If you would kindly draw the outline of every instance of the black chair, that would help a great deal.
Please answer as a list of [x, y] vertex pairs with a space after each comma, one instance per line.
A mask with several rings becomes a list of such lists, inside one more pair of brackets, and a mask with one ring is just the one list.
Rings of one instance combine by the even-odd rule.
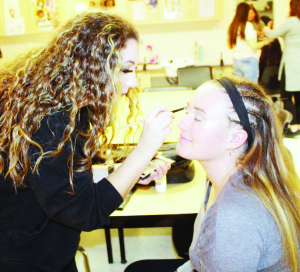
[[178, 86], [186, 86], [190, 87], [194, 90], [195, 90], [203, 83], [212, 79], [212, 67], [210, 66], [185, 66], [187, 67], [182, 67], [177, 69], [178, 82]]
[[172, 240], [173, 244], [178, 256], [179, 256], [185, 259], [189, 259], [189, 249], [192, 242], [193, 236], [194, 224], [190, 224], [190, 226], [173, 226], [172, 229]]

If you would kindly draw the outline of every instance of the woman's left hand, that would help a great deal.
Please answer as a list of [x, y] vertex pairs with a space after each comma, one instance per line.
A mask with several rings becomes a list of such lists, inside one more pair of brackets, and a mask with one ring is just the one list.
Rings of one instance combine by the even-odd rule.
[[158, 180], [162, 178], [163, 176], [167, 174], [168, 170], [170, 170], [171, 166], [171, 164], [166, 164], [168, 165], [161, 165], [156, 168], [156, 170], [151, 173], [150, 176], [144, 179], [140, 179], [138, 182], [138, 184], [146, 185], [150, 183], [153, 180]]

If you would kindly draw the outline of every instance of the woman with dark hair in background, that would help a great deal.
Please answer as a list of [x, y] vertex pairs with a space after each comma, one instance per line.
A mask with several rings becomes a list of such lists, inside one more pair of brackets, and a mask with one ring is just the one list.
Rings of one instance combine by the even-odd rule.
[[293, 119], [290, 128], [291, 130], [286, 133], [290, 136], [295, 136], [300, 135], [300, 82], [299, 78], [300, 72], [300, 0], [290, 0], [290, 16], [283, 24], [276, 28], [272, 29], [272, 21], [268, 23], [269, 27], [265, 27], [263, 31], [267, 37], [272, 38], [282, 37], [284, 42], [284, 48], [279, 71], [279, 78], [281, 81], [281, 98], [284, 103], [284, 108], [293, 114]]
[[[137, 97], [135, 68], [138, 60], [138, 34], [133, 26], [119, 17], [99, 12], [88, 12], [76, 16], [67, 22], [52, 39], [49, 43], [13, 61], [1, 64], [0, 75], [0, 207], [0, 272], [66, 271], [71, 272], [77, 271], [74, 257], [78, 246], [81, 231], [90, 231], [109, 224], [109, 215], [117, 208], [134, 185], [171, 130], [169, 126], [174, 116], [164, 107], [158, 106], [152, 110], [144, 122], [144, 127], [136, 148], [129, 154], [120, 167], [105, 178], [94, 184], [92, 169], [92, 161], [99, 156], [104, 162], [112, 153], [111, 140], [107, 130], [111, 128], [113, 137], [115, 129], [115, 115], [120, 97], [129, 99], [130, 111], [129, 122], [136, 113]], [[153, 179], [158, 179], [165, 174], [170, 166], [161, 166], [143, 182], [148, 183]]]
[[268, 44], [273, 40], [269, 39], [264, 39], [263, 41], [257, 42], [257, 34], [250, 22], [252, 18], [250, 12], [251, 8], [249, 4], [243, 2], [238, 4], [235, 15], [232, 22], [229, 27], [228, 32], [228, 42], [229, 48], [233, 50], [233, 66], [235, 75], [246, 78], [254, 82], [258, 82], [259, 72], [258, 54], [257, 50]]
[[250, 5], [249, 16], [249, 20], [252, 24], [254, 29], [257, 33], [257, 37], [259, 41], [262, 40], [264, 33], [262, 31], [265, 26], [265, 24], [263, 20], [260, 17], [257, 11], [253, 6], [254, 5]]

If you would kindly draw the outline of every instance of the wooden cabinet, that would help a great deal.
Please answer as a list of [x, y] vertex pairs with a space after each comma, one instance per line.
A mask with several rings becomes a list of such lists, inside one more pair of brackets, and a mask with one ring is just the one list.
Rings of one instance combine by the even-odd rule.
[[129, 1], [127, 0], [127, 15], [126, 17], [130, 19], [134, 24], [139, 25], [145, 25], [158, 24], [159, 22], [159, 16], [158, 5], [152, 5], [148, 4], [147, 5], [145, 1]]
[[[6, 36], [24, 34], [31, 34], [40, 33], [52, 30], [77, 14], [87, 9], [100, 8], [99, 0], [95, 1], [89, 0], [0, 0], [0, 36]], [[103, 9], [112, 13], [117, 13], [127, 17], [127, 1], [121, 0], [115, 0], [115, 5], [112, 7]], [[91, 7], [93, 3], [97, 3], [95, 7]], [[13, 15], [9, 14], [12, 12]]]
[[23, 3], [27, 2], [27, 7], [28, 11], [26, 20], [28, 20], [30, 26], [29, 33], [42, 33], [47, 31], [51, 31], [59, 26], [61, 18], [60, 9], [60, 4], [61, 4], [60, 0], [43, 1], [41, 0], [40, 1], [22, 0]]
[[31, 27], [30, 22], [28, 17], [29, 9], [28, 4], [28, 0], [16, 0], [12, 1], [6, 0], [0, 0], [0, 35], [3, 36], [9, 35], [26, 34], [31, 32]]
[[53, 0], [49, 1], [41, 0], [0, 0], [0, 36], [10, 36], [26, 34], [30, 34], [48, 31], [58, 26], [60, 22], [59, 5], [62, 0]]
[[5, 24], [5, 14], [4, 5], [3, 1], [0, 1], [0, 36], [4, 36], [6, 35]]
[[219, 20], [223, 19], [223, 1], [225, 0], [191, 0], [191, 16], [193, 21], [200, 21]]
[[[100, 8], [99, 0], [95, 1], [89, 0], [0, 0], [0, 35], [3, 36], [23, 34], [33, 34], [48, 31], [63, 23], [74, 15], [87, 9], [94, 8], [90, 5], [96, 4], [95, 8]], [[143, 0], [130, 1], [128, 0], [114, 0], [114, 7], [106, 8], [109, 12], [121, 14], [137, 25], [147, 25], [171, 23], [182, 22], [204, 21], [219, 20], [223, 18], [223, 0], [157, 0], [156, 4], [148, 4]], [[13, 19], [10, 13], [14, 8], [16, 12]]]
[[159, 3], [159, 22], [162, 23], [186, 22], [192, 21], [191, 20], [191, 4], [190, 0], [184, 0], [186, 1], [178, 0], [161, 0]]
[[168, 23], [202, 21], [206, 21], [221, 20], [223, 17], [223, 0], [158, 0], [156, 5], [150, 5], [143, 1], [131, 1], [127, 0], [127, 17], [133, 21], [137, 25], [146, 25]]

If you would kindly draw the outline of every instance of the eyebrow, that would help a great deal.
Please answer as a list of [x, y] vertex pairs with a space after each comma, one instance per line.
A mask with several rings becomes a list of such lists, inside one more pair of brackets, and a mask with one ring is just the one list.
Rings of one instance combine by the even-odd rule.
[[126, 64], [129, 63], [135, 65], [135, 62], [131, 60], [128, 60], [126, 61], [122, 64]]
[[200, 111], [206, 115], [206, 114], [205, 110], [202, 109], [198, 107], [194, 107], [194, 109]]

